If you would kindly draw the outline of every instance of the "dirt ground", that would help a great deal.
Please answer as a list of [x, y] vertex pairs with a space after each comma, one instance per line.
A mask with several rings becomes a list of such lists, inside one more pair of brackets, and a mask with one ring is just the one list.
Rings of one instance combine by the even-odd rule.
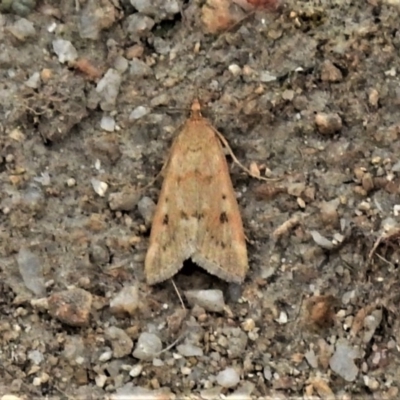
[[[400, 211], [400, 79], [400, 2], [395, 0], [267, 1], [254, 8], [251, 1], [115, 0], [38, 1], [30, 0], [0, 0], [0, 32], [0, 291], [0, 394], [4, 400], [18, 398], [89, 399], [270, 398], [398, 399], [400, 383], [399, 269]], [[189, 263], [171, 280], [155, 286], [146, 286], [143, 266], [154, 208], [160, 191], [161, 179], [140, 192], [161, 170], [171, 144], [197, 95], [207, 116], [228, 141], [237, 158], [269, 182], [250, 177], [228, 157], [232, 181], [237, 195], [248, 243], [250, 269], [242, 286], [225, 283]], [[222, 291], [223, 299], [209, 299]], [[184, 295], [190, 289], [195, 300]]]

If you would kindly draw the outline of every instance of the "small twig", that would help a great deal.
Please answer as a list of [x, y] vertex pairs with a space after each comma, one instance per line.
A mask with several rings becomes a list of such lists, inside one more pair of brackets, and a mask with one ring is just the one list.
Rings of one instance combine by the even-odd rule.
[[395, 268], [395, 265], [377, 253], [373, 254], [377, 257], [382, 261], [386, 263], [393, 268]]
[[163, 349], [159, 352], [154, 355], [159, 355], [169, 350], [175, 346], [178, 343], [186, 336], [187, 332], [184, 332], [172, 343], [164, 349]]
[[171, 279], [171, 281], [177, 294], [179, 299], [181, 303], [182, 308], [185, 310], [186, 310], [186, 308], [184, 304], [183, 300], [177, 287], [173, 279]]
[[295, 318], [293, 322], [297, 321], [301, 313], [302, 308], [304, 299], [304, 294], [301, 295], [300, 304], [298, 310], [298, 311]]
[[369, 261], [371, 260], [377, 248], [382, 241], [385, 237], [384, 233], [383, 235], [382, 233], [375, 242], [372, 249], [371, 250], [368, 257]]

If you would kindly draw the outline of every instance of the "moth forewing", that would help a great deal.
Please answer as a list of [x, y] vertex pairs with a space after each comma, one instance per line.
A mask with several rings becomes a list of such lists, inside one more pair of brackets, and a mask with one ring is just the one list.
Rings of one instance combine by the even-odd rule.
[[145, 261], [145, 271], [147, 282], [154, 285], [171, 277], [181, 269], [184, 261], [190, 258], [202, 268], [228, 282], [243, 282], [248, 268], [247, 252], [241, 216], [230, 177], [227, 163], [222, 146], [215, 130], [207, 120], [201, 116], [199, 104], [196, 100], [192, 106], [192, 113], [175, 140], [171, 150], [159, 199], [152, 224], [149, 247]]

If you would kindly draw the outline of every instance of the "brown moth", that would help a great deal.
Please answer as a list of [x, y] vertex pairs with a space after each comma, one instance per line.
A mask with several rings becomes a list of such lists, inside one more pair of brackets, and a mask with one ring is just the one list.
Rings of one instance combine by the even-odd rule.
[[173, 143], [165, 169], [165, 176], [151, 229], [150, 242], [145, 261], [145, 271], [147, 284], [156, 284], [170, 278], [182, 268], [184, 261], [189, 259], [210, 273], [226, 281], [240, 283], [244, 280], [248, 267], [247, 251], [241, 216], [230, 177], [227, 163], [218, 133], [201, 114], [199, 101], [195, 100], [191, 108], [191, 116], [185, 123], [182, 130]]

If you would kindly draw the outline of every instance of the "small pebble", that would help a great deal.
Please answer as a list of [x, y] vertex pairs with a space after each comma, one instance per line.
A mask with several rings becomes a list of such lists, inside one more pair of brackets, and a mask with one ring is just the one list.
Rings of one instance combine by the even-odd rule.
[[132, 46], [127, 49], [125, 54], [128, 59], [139, 58], [141, 58], [143, 54], [144, 50], [143, 46], [137, 44]]
[[267, 83], [269, 82], [276, 81], [277, 79], [277, 77], [269, 72], [267, 71], [262, 71], [259, 78], [261, 82]]
[[137, 285], [124, 286], [110, 302], [110, 310], [113, 314], [118, 316], [125, 317], [126, 315], [133, 316], [136, 312], [139, 306], [139, 293]]
[[95, 376], [95, 380], [96, 386], [100, 387], [100, 388], [104, 387], [105, 384], [107, 380], [107, 376], [103, 374]]
[[91, 181], [92, 186], [94, 190], [100, 197], [104, 197], [105, 194], [108, 188], [108, 184], [95, 178], [92, 178]]
[[121, 83], [121, 77], [120, 73], [116, 70], [110, 68], [103, 77], [98, 83], [96, 87], [96, 92], [100, 94], [102, 100], [100, 102], [100, 106], [103, 111], [110, 111], [114, 109], [119, 92]]
[[182, 344], [177, 346], [177, 350], [182, 356], [187, 357], [193, 357], [197, 356], [200, 357], [204, 355], [202, 348], [198, 346], [196, 346], [192, 344], [186, 343], [187, 344]]
[[76, 185], [76, 180], [73, 178], [69, 178], [66, 183], [68, 187], [72, 187]]
[[201, 307], [208, 311], [215, 312], [221, 312], [225, 309], [225, 304], [223, 294], [221, 290], [192, 290], [184, 292], [184, 293], [187, 300], [192, 307], [196, 305]]
[[139, 201], [140, 195], [137, 191], [131, 189], [118, 192], [110, 193], [109, 197], [109, 206], [111, 210], [116, 211], [131, 211], [135, 208]]
[[41, 79], [40, 77], [40, 73], [38, 72], [34, 72], [25, 83], [26, 86], [31, 88], [33, 89], [35, 89], [39, 88]]
[[33, 253], [29, 249], [25, 248], [21, 248], [17, 256], [17, 261], [20, 273], [26, 287], [36, 295], [42, 297], [46, 294], [46, 290], [44, 278], [42, 274], [42, 267], [40, 259]]
[[162, 361], [162, 360], [158, 358], [154, 358], [153, 361], [153, 366], [157, 367], [161, 367], [165, 365], [164, 361]]
[[230, 388], [234, 387], [239, 383], [240, 379], [239, 375], [235, 369], [230, 367], [229, 367], [224, 370], [218, 373], [217, 378], [216, 376], [217, 383], [221, 386], [225, 388]]
[[279, 315], [279, 318], [277, 320], [278, 323], [282, 325], [286, 324], [288, 321], [288, 317], [286, 312], [282, 311], [281, 311]]
[[136, 377], [140, 375], [143, 369], [143, 366], [141, 364], [137, 364], [130, 370], [129, 375], [132, 377]]
[[48, 305], [49, 309], [48, 311], [51, 316], [59, 320], [67, 325], [79, 327], [85, 326], [88, 324], [92, 302], [92, 295], [88, 292], [80, 288], [76, 288], [55, 293], [48, 298]]
[[102, 129], [108, 132], [113, 132], [115, 129], [116, 123], [114, 118], [110, 116], [103, 116], [101, 120], [100, 125], [101, 129]]
[[136, 79], [145, 78], [151, 76], [153, 72], [151, 68], [144, 62], [138, 59], [134, 58], [129, 62], [130, 66], [129, 69], [129, 73], [130, 77]]
[[233, 76], [238, 76], [240, 75], [242, 71], [240, 67], [236, 64], [231, 64], [228, 68], [230, 72], [231, 72]]
[[127, 70], [129, 66], [129, 62], [128, 61], [125, 57], [121, 56], [117, 56], [115, 60], [114, 61], [114, 68], [121, 74], [122, 74]]
[[316, 356], [314, 351], [312, 350], [308, 351], [304, 354], [304, 355], [309, 365], [313, 368], [317, 368], [318, 366], [318, 360]]
[[129, 121], [132, 121], [137, 120], [148, 114], [149, 114], [150, 110], [149, 108], [142, 106], [138, 106], [130, 113], [129, 117]]
[[105, 362], [110, 360], [111, 359], [113, 354], [111, 350], [108, 350], [104, 352], [99, 356], [99, 361], [101, 362]]
[[27, 40], [27, 39], [36, 35], [36, 31], [32, 22], [24, 18], [21, 18], [12, 24], [8, 29], [11, 34], [15, 36], [18, 40], [23, 41]]
[[330, 114], [322, 113], [317, 113], [315, 117], [315, 123], [319, 132], [322, 134], [328, 135], [333, 134], [341, 130], [342, 126], [342, 120], [338, 114], [334, 113]]
[[37, 386], [36, 387], [41, 385], [42, 383], [41, 378], [39, 377], [35, 377], [32, 382], [33, 386]]
[[356, 378], [358, 374], [358, 368], [354, 361], [355, 358], [358, 358], [358, 351], [347, 344], [344, 340], [340, 340], [336, 345], [335, 352], [329, 361], [329, 365], [332, 370], [338, 375], [345, 380], [349, 382], [353, 382]]
[[272, 372], [270, 367], [269, 366], [265, 366], [263, 370], [263, 375], [266, 380], [269, 381], [272, 379]]
[[60, 63], [72, 62], [77, 60], [78, 55], [77, 51], [70, 41], [62, 39], [57, 39], [52, 42], [53, 49], [57, 56]]
[[182, 375], [190, 375], [191, 371], [192, 372], [191, 368], [183, 366], [182, 368], [181, 366], [181, 371]]
[[255, 326], [255, 322], [254, 321], [252, 318], [247, 318], [241, 325], [242, 327], [245, 332], [249, 332], [253, 330], [254, 330]]
[[312, 230], [310, 233], [315, 243], [321, 247], [325, 249], [330, 250], [334, 248], [334, 244], [329, 240], [320, 234], [318, 231]]
[[144, 196], [139, 200], [138, 205], [137, 203], [139, 213], [142, 217], [147, 225], [151, 225], [151, 224], [155, 210], [156, 205], [152, 199], [150, 197]]
[[140, 14], [135, 13], [128, 16], [125, 21], [125, 25], [127, 33], [133, 37], [137, 38], [145, 34], [150, 31], [155, 26], [155, 21], [151, 18], [147, 16], [144, 16]]
[[40, 351], [36, 350], [33, 350], [28, 353], [28, 359], [29, 359], [36, 365], [38, 365], [44, 361], [44, 357], [42, 353]]
[[159, 337], [152, 333], [144, 332], [140, 334], [140, 335], [135, 348], [132, 355], [136, 358], [144, 361], [148, 360], [149, 361], [153, 359], [157, 355], [161, 352], [162, 348], [162, 343]]
[[321, 73], [321, 79], [322, 81], [331, 82], [339, 82], [343, 80], [343, 75], [341, 71], [329, 60], [325, 60], [322, 66]]
[[111, 343], [113, 351], [113, 356], [116, 358], [121, 358], [127, 355], [132, 351], [133, 345], [132, 340], [123, 329], [113, 326], [111, 326], [105, 330], [105, 336]]

